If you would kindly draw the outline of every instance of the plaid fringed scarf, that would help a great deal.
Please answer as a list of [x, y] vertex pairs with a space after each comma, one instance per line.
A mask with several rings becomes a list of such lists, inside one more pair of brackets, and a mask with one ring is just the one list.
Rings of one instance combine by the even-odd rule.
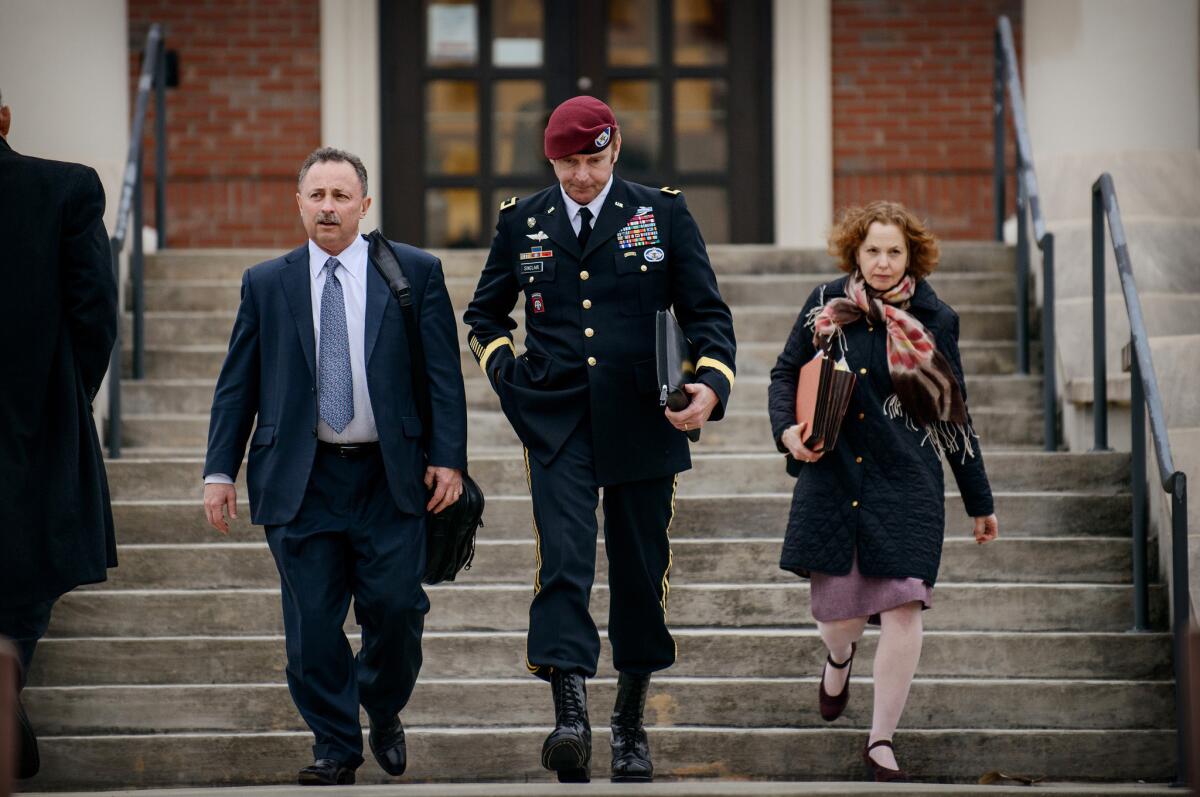
[[897, 285], [882, 294], [869, 289], [857, 270], [846, 281], [847, 298], [833, 298], [814, 308], [808, 321], [814, 332], [814, 346], [827, 350], [833, 339], [838, 339], [843, 352], [847, 350], [843, 327], [865, 317], [872, 324], [884, 323], [887, 331], [887, 356], [894, 392], [884, 403], [884, 411], [891, 419], [903, 418], [908, 428], [916, 430], [920, 427], [926, 431], [926, 438], [939, 454], [959, 452], [961, 443], [964, 460], [974, 454], [971, 438], [976, 436], [969, 425], [966, 407], [959, 384], [948, 361], [937, 349], [933, 338], [919, 321], [904, 309], [915, 292], [917, 283], [911, 275], [905, 275]]

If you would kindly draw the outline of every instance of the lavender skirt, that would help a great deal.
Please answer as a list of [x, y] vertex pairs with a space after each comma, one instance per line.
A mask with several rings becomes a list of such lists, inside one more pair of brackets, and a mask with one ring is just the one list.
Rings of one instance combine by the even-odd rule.
[[919, 600], [925, 610], [932, 607], [933, 588], [921, 579], [865, 576], [858, 571], [856, 556], [847, 575], [831, 575], [815, 572], [810, 573], [812, 616], [819, 622], [828, 622], [869, 616], [868, 623], [879, 624], [879, 613]]

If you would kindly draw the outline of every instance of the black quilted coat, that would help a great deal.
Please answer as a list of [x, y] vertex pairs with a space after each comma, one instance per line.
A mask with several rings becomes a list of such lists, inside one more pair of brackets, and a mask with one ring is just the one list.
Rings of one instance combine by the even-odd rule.
[[[870, 326], [865, 318], [845, 327], [847, 360], [858, 380], [835, 448], [815, 463], [801, 463], [788, 456], [788, 473], [797, 477], [780, 567], [806, 577], [813, 571], [836, 575], [849, 573], [856, 549], [859, 571], [868, 576], [919, 578], [932, 585], [937, 577], [944, 533], [944, 479], [941, 461], [922, 431], [909, 430], [902, 419], [889, 419], [882, 404], [893, 392], [886, 359], [886, 333], [882, 324]], [[822, 289], [825, 300], [845, 294], [845, 277], [812, 291], [771, 374], [769, 405], [773, 436], [780, 451], [787, 453], [780, 436], [795, 422], [795, 391], [800, 367], [815, 355], [811, 328], [804, 325], [809, 311], [820, 303]], [[924, 281], [920, 281], [907, 310], [929, 330], [942, 354], [949, 360], [966, 398], [958, 346], [959, 316]], [[991, 515], [994, 503], [976, 438], [973, 457], [964, 458], [962, 450], [946, 454], [970, 517]]]

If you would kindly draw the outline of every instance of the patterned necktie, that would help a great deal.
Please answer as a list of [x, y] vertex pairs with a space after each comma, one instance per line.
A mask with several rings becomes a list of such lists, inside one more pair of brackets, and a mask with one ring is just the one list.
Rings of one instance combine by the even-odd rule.
[[590, 223], [593, 213], [585, 206], [580, 209], [579, 214], [581, 221], [580, 229], [578, 233], [578, 240], [581, 251], [585, 249], [593, 228]]
[[341, 265], [336, 258], [330, 257], [324, 267], [326, 275], [321, 301], [320, 322], [319, 406], [321, 419], [339, 435], [354, 417], [353, 386], [344, 295], [342, 285], [335, 274], [336, 269]]

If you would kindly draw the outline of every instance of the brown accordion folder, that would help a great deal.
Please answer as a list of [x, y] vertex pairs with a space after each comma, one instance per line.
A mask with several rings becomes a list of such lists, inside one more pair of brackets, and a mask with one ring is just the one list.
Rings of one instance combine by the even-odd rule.
[[824, 352], [819, 352], [814, 358], [800, 369], [796, 398], [796, 423], [806, 423], [804, 445], [814, 451], [828, 451], [834, 447], [856, 380], [855, 375], [844, 366], [838, 364]]

